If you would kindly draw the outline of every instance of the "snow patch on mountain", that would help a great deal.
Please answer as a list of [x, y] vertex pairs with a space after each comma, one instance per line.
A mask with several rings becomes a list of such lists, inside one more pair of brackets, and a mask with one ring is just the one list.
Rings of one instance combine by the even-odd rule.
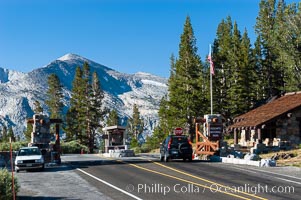
[[19, 72], [12, 70], [5, 69], [0, 67], [0, 83], [5, 83], [12, 80], [15, 80], [21, 77], [25, 76], [25, 74], [21, 72]]
[[167, 85], [156, 81], [150, 80], [141, 80], [141, 82], [147, 85], [151, 85], [163, 87], [167, 87]]
[[33, 116], [34, 102], [37, 100], [41, 102], [46, 114], [48, 109], [44, 103], [47, 97], [46, 92], [48, 87], [47, 83], [47, 79], [50, 74], [55, 73], [59, 77], [64, 89], [63, 90], [65, 97], [64, 102], [65, 106], [64, 110], [66, 111], [70, 105], [72, 83], [75, 75], [76, 67], [81, 66], [82, 68], [84, 62], [88, 63], [92, 72], [96, 71], [100, 80], [102, 89], [104, 90], [105, 96], [104, 100], [105, 106], [111, 109], [116, 109], [120, 116], [125, 120], [132, 115], [133, 106], [135, 103], [138, 107], [145, 124], [145, 135], [150, 135], [153, 129], [158, 123], [158, 112], [160, 101], [167, 92], [167, 79], [144, 72], [140, 72], [133, 74], [127, 74], [118, 72], [112, 69], [100, 64], [75, 54], [67, 54], [40, 68], [27, 73], [17, 72], [16, 71], [0, 68], [0, 125], [13, 126], [15, 133], [22, 135], [26, 125], [26, 118]]
[[79, 60], [88, 61], [88, 60], [78, 55], [70, 53], [67, 54], [57, 59], [58, 60], [62, 61], [73, 60], [77, 60], [77, 61]]

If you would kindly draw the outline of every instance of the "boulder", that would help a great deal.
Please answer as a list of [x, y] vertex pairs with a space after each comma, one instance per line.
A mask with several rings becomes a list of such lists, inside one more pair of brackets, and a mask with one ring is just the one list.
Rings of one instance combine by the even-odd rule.
[[260, 166], [263, 167], [276, 167], [276, 161], [272, 159], [261, 159], [261, 161]]

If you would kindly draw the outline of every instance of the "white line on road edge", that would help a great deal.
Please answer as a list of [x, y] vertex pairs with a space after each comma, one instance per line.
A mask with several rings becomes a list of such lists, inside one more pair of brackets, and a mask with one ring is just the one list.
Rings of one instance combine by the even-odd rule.
[[[293, 176], [282, 174], [268, 171], [256, 169], [248, 169], [251, 170], [261, 172], [262, 172], [266, 173], [280, 176], [284, 176], [290, 178], [301, 180], [301, 178]], [[233, 167], [233, 168], [240, 169], [242, 168], [235, 166], [237, 167]]]
[[[301, 178], [296, 177], [288, 175], [283, 175], [285, 174], [271, 172], [262, 170], [254, 169], [248, 169], [248, 170], [252, 171], [250, 170], [261, 172], [266, 173], [265, 175], [267, 175], [267, 173], [279, 176], [287, 177], [290, 178], [294, 179], [301, 180]], [[275, 177], [273, 178], [276, 178], [290, 182], [295, 182], [293, 183], [301, 184], [301, 182], [298, 182], [283, 178]], [[232, 168], [238, 169], [243, 171], [247, 171], [246, 170], [239, 167], [234, 167]]]
[[142, 200], [142, 199], [128, 192], [113, 185], [107, 182], [92, 175], [78, 168], [77, 169], [77, 170], [93, 178], [98, 181], [103, 183], [121, 192], [133, 198], [138, 200]]
[[294, 181], [282, 178], [276, 177], [274, 177], [274, 178], [282, 180], [289, 182], [290, 182], [301, 185], [301, 183], [299, 182]]

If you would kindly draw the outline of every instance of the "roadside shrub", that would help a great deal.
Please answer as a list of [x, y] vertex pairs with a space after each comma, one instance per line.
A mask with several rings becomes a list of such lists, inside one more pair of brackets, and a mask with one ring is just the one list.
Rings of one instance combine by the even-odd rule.
[[[7, 169], [0, 169], [0, 200], [9, 200], [13, 199], [12, 186], [12, 178], [11, 173], [9, 173]], [[15, 178], [14, 176], [14, 187], [16, 197], [19, 190], [19, 187], [16, 176]]]
[[[22, 142], [13, 142], [12, 145], [12, 149], [13, 151], [17, 151], [22, 147], [26, 147], [28, 146], [28, 142], [24, 142], [24, 141]], [[8, 142], [4, 142], [0, 143], [0, 151], [10, 151], [10, 143]]]
[[12, 147], [13, 151], [17, 151], [21, 148], [23, 147], [27, 147], [28, 146], [28, 142], [24, 141], [22, 142], [16, 142], [12, 143]]
[[139, 147], [139, 144], [137, 139], [136, 138], [132, 138], [130, 144], [131, 149], [132, 148]]
[[62, 142], [61, 145], [61, 149], [63, 154], [77, 154], [81, 153], [81, 149], [82, 151], [82, 148], [85, 153], [89, 152], [89, 148], [86, 146], [79, 143], [79, 141], [75, 140], [74, 141], [66, 142]]
[[135, 148], [130, 148], [135, 152], [133, 153], [137, 154], [141, 153], [141, 147], [133, 147]]
[[147, 143], [143, 143], [145, 144], [142, 144], [141, 149], [141, 153], [147, 153], [151, 151], [153, 149], [151, 144]]
[[3, 143], [0, 143], [0, 151], [10, 151], [10, 144], [7, 142]]
[[299, 144], [299, 149], [301, 149], [301, 144]]

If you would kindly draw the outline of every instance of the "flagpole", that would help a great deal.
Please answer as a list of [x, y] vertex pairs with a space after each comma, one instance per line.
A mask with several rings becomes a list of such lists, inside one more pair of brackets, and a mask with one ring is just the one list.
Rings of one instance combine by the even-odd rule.
[[[211, 102], [210, 100], [211, 104], [211, 116], [213, 113], [213, 93], [212, 86], [213, 88], [212, 83], [212, 78], [211, 67], [211, 63], [210, 65], [210, 96]], [[212, 60], [211, 53], [211, 44], [209, 44], [209, 53]]]

